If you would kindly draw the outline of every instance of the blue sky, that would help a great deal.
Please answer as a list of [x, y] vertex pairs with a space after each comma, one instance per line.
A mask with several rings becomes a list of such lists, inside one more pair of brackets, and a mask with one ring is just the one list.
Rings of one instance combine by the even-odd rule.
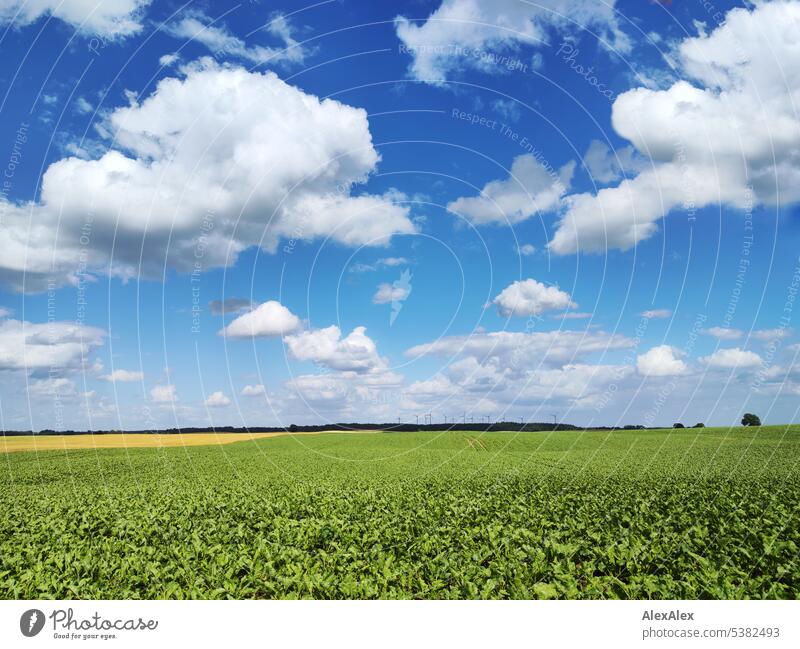
[[796, 422], [800, 377], [793, 297], [800, 283], [797, 210], [800, 164], [800, 55], [792, 37], [800, 26], [800, 2], [606, 2], [449, 0], [385, 3], [352, 2], [280, 3], [45, 2], [0, 1], [2, 192], [0, 202], [0, 415], [4, 429], [91, 429], [413, 420], [430, 411], [434, 419], [562, 421], [587, 425], [733, 424], [751, 410], [770, 423]]

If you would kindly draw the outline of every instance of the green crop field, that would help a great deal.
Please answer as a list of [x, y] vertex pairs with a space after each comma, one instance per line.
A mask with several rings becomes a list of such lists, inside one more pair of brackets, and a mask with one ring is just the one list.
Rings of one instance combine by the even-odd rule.
[[0, 597], [14, 598], [795, 598], [800, 590], [800, 427], [766, 427], [747, 429], [530, 433], [387, 433], [282, 437], [210, 447], [22, 452], [3, 454], [0, 472]]

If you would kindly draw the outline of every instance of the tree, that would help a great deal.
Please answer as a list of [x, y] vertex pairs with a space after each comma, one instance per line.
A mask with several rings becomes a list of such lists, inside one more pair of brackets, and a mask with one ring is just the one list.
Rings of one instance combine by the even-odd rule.
[[673, 428], [678, 429], [682, 429], [686, 427], [681, 423], [675, 423], [673, 426]]
[[693, 428], [705, 428], [705, 427], [704, 423], [698, 423], [694, 425]]
[[757, 415], [750, 413], [746, 413], [743, 417], [741, 422], [743, 426], [762, 426], [760, 419]]

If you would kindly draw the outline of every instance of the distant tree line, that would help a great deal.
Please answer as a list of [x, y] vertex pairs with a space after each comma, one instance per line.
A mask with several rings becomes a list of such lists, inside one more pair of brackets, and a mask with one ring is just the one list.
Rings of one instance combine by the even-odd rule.
[[[293, 433], [335, 431], [348, 431], [371, 430], [387, 432], [459, 431], [485, 432], [489, 431], [506, 432], [530, 432], [600, 430], [605, 431], [658, 429], [663, 427], [654, 427], [648, 428], [642, 425], [604, 426], [587, 428], [563, 423], [527, 423], [503, 421], [492, 423], [456, 423], [424, 424], [388, 423], [338, 423], [322, 425], [298, 425], [294, 424], [284, 427], [235, 427], [231, 426], [170, 428], [166, 429], [119, 430], [57, 431], [50, 429], [38, 431], [0, 431], [0, 436], [61, 435], [76, 435], [89, 434], [100, 435], [125, 433], [130, 434], [181, 434], [204, 433], [236, 433], [245, 434], [253, 432], [288, 432]], [[742, 418], [742, 426], [762, 426], [758, 416], [749, 413]], [[685, 428], [684, 424], [679, 422], [672, 425], [676, 429]], [[691, 428], [705, 428], [704, 423], [697, 423]]]
[[58, 431], [47, 429], [38, 432], [32, 431], [10, 431], [0, 432], [4, 436], [38, 435], [119, 434], [171, 434], [216, 433], [285, 432], [299, 432], [348, 431], [371, 430], [391, 432], [446, 431], [454, 430], [465, 431], [529, 431], [584, 430], [584, 428], [568, 424], [504, 422], [489, 423], [408, 424], [386, 423], [338, 423], [322, 425], [292, 425], [284, 427], [269, 427], [265, 426], [245, 427], [220, 426], [216, 427], [193, 427], [161, 429], [76, 431], [72, 430]]

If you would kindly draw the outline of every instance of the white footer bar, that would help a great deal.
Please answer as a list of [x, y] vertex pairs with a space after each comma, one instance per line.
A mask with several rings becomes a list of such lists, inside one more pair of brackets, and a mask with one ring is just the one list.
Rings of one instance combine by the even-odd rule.
[[800, 602], [685, 601], [651, 602], [571, 601], [507, 602], [395, 601], [360, 602], [292, 601], [187, 601], [76, 601], [68, 602], [0, 601], [0, 647], [78, 647], [100, 645], [117, 648], [240, 647], [388, 648], [447, 647], [646, 647], [650, 646], [723, 647], [800, 647]]

